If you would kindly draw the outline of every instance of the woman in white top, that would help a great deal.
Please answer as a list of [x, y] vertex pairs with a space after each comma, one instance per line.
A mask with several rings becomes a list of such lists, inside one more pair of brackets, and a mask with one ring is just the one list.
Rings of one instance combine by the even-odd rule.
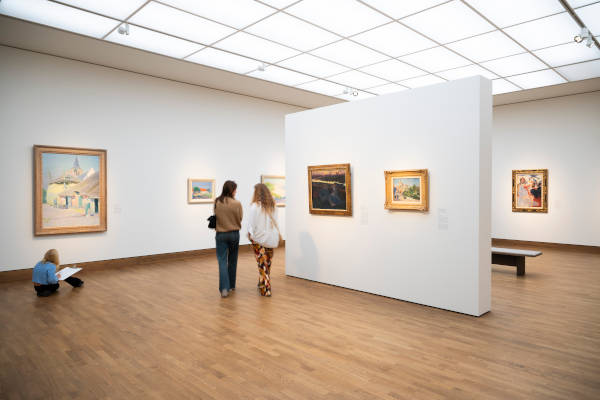
[[273, 249], [277, 247], [280, 239], [280, 235], [276, 220], [276, 213], [275, 202], [269, 190], [266, 185], [260, 183], [255, 185], [255, 190], [249, 212], [248, 223], [248, 235], [255, 253], [259, 271], [259, 278], [258, 287], [262, 296], [271, 296], [270, 268], [273, 255]]

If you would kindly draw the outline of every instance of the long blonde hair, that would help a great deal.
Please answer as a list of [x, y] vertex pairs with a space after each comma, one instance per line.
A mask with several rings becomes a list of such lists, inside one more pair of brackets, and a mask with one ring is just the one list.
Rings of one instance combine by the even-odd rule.
[[267, 212], [268, 214], [272, 214], [275, 206], [275, 202], [272, 195], [270, 191], [266, 185], [262, 183], [259, 183], [254, 186], [254, 192], [253, 196], [252, 203], [256, 203], [261, 206], [261, 208]]
[[59, 255], [57, 250], [55, 249], [49, 249], [45, 254], [42, 260], [43, 264], [49, 262], [54, 264], [58, 267], [60, 265], [59, 260]]

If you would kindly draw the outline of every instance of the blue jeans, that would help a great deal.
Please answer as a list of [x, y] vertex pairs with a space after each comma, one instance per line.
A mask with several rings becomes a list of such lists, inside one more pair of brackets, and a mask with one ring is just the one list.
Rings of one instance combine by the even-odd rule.
[[236, 284], [236, 277], [238, 253], [240, 236], [238, 231], [232, 231], [228, 232], [216, 232], [216, 250], [219, 267], [219, 291], [234, 289]]

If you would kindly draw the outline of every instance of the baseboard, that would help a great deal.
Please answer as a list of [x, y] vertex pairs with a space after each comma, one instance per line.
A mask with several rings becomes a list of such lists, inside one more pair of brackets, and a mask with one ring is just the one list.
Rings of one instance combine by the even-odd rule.
[[519, 246], [524, 247], [551, 248], [570, 251], [574, 251], [600, 254], [600, 246], [595, 246], [579, 245], [556, 243], [546, 242], [528, 241], [508, 239], [504, 239], [492, 238], [492, 245], [498, 247], [517, 247]]

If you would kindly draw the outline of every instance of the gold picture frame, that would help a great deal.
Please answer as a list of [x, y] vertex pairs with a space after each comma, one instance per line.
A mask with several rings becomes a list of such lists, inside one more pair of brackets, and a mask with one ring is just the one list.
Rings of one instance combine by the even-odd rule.
[[261, 175], [261, 183], [265, 184], [269, 189], [275, 201], [275, 205], [278, 207], [285, 207], [286, 203], [285, 180], [285, 176], [273, 175]]
[[102, 232], [107, 230], [107, 177], [106, 173], [107, 157], [107, 150], [82, 148], [35, 145], [33, 149], [34, 153], [34, 232], [34, 236], [94, 232]]
[[512, 212], [535, 212], [548, 213], [548, 169], [531, 169], [529, 170], [512, 170]]
[[188, 204], [207, 203], [213, 203], [216, 196], [215, 190], [216, 186], [215, 179], [192, 178], [188, 178]]
[[308, 166], [308, 182], [309, 204], [309, 212], [312, 214], [329, 215], [352, 216], [352, 208], [351, 175], [350, 164], [334, 164], [326, 165]]
[[428, 211], [429, 201], [429, 181], [427, 169], [417, 169], [415, 170], [384, 171], [385, 181], [386, 198], [384, 208], [392, 210], [405, 210]]

